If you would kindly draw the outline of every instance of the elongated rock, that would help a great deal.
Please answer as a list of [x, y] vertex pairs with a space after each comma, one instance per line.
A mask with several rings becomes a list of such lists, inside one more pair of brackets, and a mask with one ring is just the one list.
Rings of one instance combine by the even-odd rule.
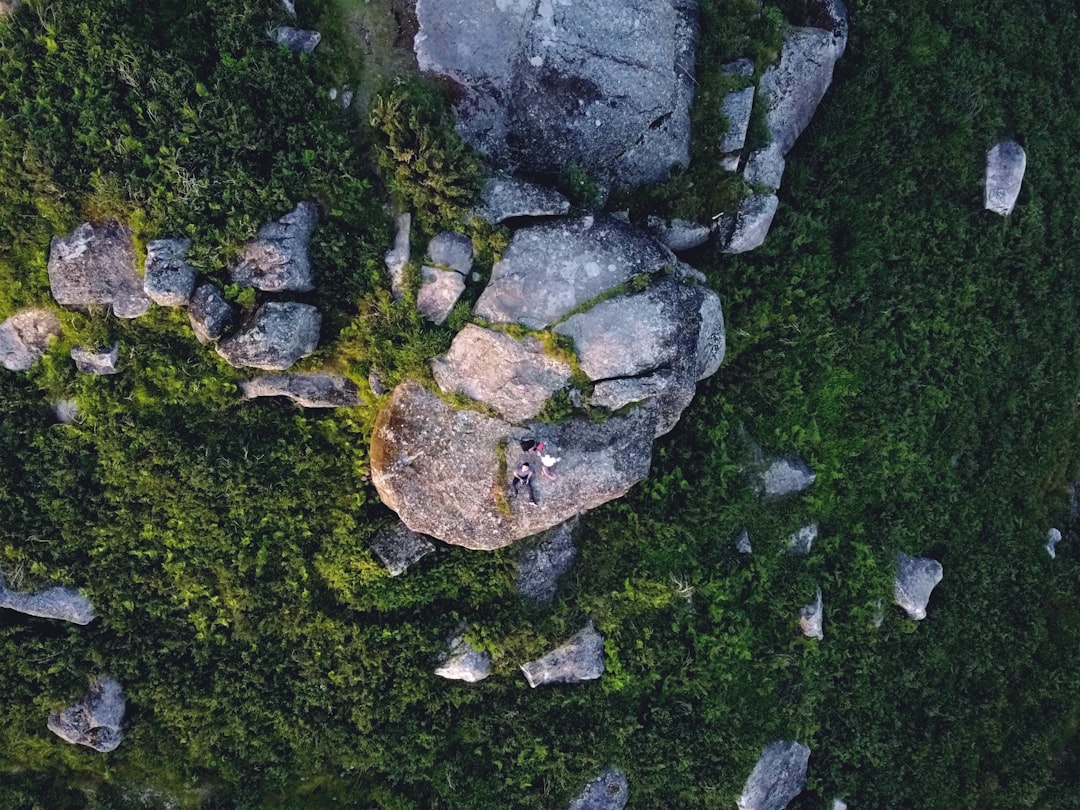
[[31, 593], [8, 590], [1, 575], [0, 577], [0, 608], [6, 608], [23, 614], [42, 618], [62, 620], [80, 625], [87, 625], [96, 617], [92, 605], [88, 599], [77, 591], [68, 587], [53, 587]]
[[770, 743], [764, 750], [746, 783], [737, 804], [739, 810], [783, 810], [802, 790], [805, 784], [807, 765], [811, 751], [805, 746], [793, 740]]
[[528, 662], [520, 667], [531, 687], [556, 683], [576, 683], [599, 678], [604, 673], [603, 646], [603, 637], [595, 631], [591, 622], [566, 643], [537, 660]]

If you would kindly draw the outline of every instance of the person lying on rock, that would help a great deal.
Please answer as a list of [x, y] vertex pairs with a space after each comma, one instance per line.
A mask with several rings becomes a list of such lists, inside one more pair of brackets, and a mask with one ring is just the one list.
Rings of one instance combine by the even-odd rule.
[[533, 472], [530, 465], [526, 462], [516, 468], [511, 484], [512, 494], [516, 497], [521, 487], [525, 487], [529, 494], [531, 502], [534, 504], [538, 503], [534, 488], [532, 484]]

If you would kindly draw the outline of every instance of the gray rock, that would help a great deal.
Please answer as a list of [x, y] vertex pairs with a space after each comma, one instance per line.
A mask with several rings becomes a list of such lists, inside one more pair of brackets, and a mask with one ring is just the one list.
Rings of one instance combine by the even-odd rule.
[[667, 398], [679, 396], [687, 384], [685, 376], [671, 369], [662, 369], [637, 377], [604, 380], [596, 384], [592, 393], [588, 399], [588, 404], [593, 407], [602, 407], [611, 410], [618, 410], [629, 404], [652, 398]]
[[669, 222], [657, 216], [649, 216], [648, 221], [649, 230], [655, 235], [658, 240], [671, 250], [675, 252], [687, 251], [706, 243], [711, 235], [713, 226], [676, 218]]
[[516, 582], [518, 592], [527, 599], [542, 603], [550, 603], [555, 597], [559, 578], [569, 570], [578, 555], [574, 537], [579, 521], [576, 517], [543, 533], [520, 552], [516, 564]]
[[742, 529], [736, 539], [735, 543], [736, 549], [739, 553], [746, 554], [752, 553], [752, 547], [749, 536], [748, 531], [744, 529]]
[[897, 557], [897, 572], [894, 582], [894, 602], [902, 608], [912, 620], [920, 620], [926, 617], [926, 608], [932, 591], [943, 578], [943, 568], [938, 561], [928, 558], [914, 558], [901, 553]]
[[767, 499], [778, 499], [791, 494], [799, 493], [811, 486], [816, 479], [816, 474], [800, 456], [789, 456], [770, 462], [761, 473], [758, 482], [758, 488], [761, 494]]
[[738, 810], [783, 810], [803, 789], [806, 779], [806, 772], [810, 751], [806, 746], [794, 741], [773, 742], [766, 747], [746, 783], [737, 804]]
[[986, 169], [986, 183], [984, 201], [985, 209], [1007, 217], [1012, 211], [1018, 198], [1026, 168], [1026, 153], [1016, 141], [1008, 140], [997, 144], [987, 152]]
[[[728, 121], [728, 129], [719, 145], [719, 152], [723, 154], [740, 151], [744, 146], [751, 115], [756, 88], [752, 85], [727, 93], [721, 106], [721, 112]], [[723, 66], [722, 70], [729, 75], [744, 77], [748, 79], [753, 76], [754, 64], [751, 59], [743, 58]]]
[[280, 0], [281, 7], [286, 13], [295, 18], [296, 14], [294, 0]]
[[0, 19], [11, 15], [15, 13], [21, 5], [22, 0], [0, 0]]
[[796, 532], [788, 537], [782, 548], [783, 553], [793, 556], [805, 556], [809, 554], [813, 543], [818, 538], [818, 527], [816, 523], [812, 523], [802, 527]]
[[101, 752], [108, 752], [117, 748], [123, 739], [121, 724], [125, 713], [126, 703], [121, 685], [114, 678], [107, 678], [92, 683], [88, 692], [81, 701], [62, 711], [50, 714], [47, 724], [49, 729], [67, 742], [86, 746]]
[[565, 197], [553, 189], [508, 176], [497, 176], [489, 179], [481, 190], [479, 204], [472, 214], [492, 224], [497, 224], [511, 218], [526, 216], [530, 217], [559, 216], [567, 214], [570, 209], [570, 203]]
[[834, 798], [831, 806], [831, 810], [848, 810], [848, 806], [844, 800], [840, 798]]
[[216, 351], [231, 365], [238, 367], [253, 367], [268, 370], [285, 370], [302, 358], [313, 354], [318, 345], [321, 317], [317, 309], [310, 305], [291, 302], [269, 302], [262, 305], [237, 332], [217, 344]]
[[371, 546], [372, 551], [382, 562], [392, 578], [398, 576], [425, 556], [435, 551], [435, 546], [425, 536], [411, 530], [403, 523], [399, 522], [393, 526], [378, 533], [372, 541]]
[[143, 288], [149, 299], [162, 306], [173, 307], [186, 306], [194, 291], [196, 280], [196, 272], [186, 261], [186, 254], [192, 245], [189, 239], [160, 239], [148, 242]]
[[614, 287], [644, 273], [654, 273], [673, 262], [673, 255], [654, 239], [629, 225], [608, 217], [587, 216], [522, 228], [515, 232], [501, 260], [494, 265], [490, 281], [474, 307], [474, 314], [495, 323], [519, 323], [533, 329], [542, 329]]
[[461, 134], [498, 167], [526, 173], [553, 174], [573, 163], [631, 186], [666, 179], [673, 165], [688, 165], [689, 109], [693, 91], [693, 52], [697, 31], [697, 3], [656, 3], [645, 0], [601, 0], [588, 4], [460, 0], [452, 5], [434, 0], [418, 0], [416, 8], [420, 29], [414, 41], [419, 68], [452, 78], [463, 94], [456, 106]]
[[53, 587], [30, 593], [9, 590], [2, 576], [0, 576], [0, 608], [6, 608], [23, 614], [42, 618], [63, 620], [79, 625], [88, 625], [95, 617], [94, 610], [89, 600], [71, 587]]
[[697, 380], [702, 380], [716, 373], [726, 354], [726, 330], [720, 297], [707, 288], [701, 297], [698, 315], [700, 322], [697, 345], [695, 353], [698, 361]]
[[231, 269], [231, 278], [235, 283], [270, 292], [293, 291], [309, 291], [314, 289], [308, 246], [311, 235], [318, 221], [318, 212], [314, 203], [305, 201], [298, 204], [296, 208], [279, 219], [261, 227], [255, 239], [244, 246], [236, 266]]
[[799, 627], [804, 636], [819, 640], [823, 640], [823, 605], [822, 594], [819, 587], [814, 601], [799, 610]]
[[92, 375], [112, 375], [119, 372], [117, 365], [119, 354], [119, 343], [108, 349], [103, 349], [91, 352], [81, 347], [73, 347], [69, 355], [74, 361], [79, 372]]
[[533, 337], [516, 339], [505, 333], [468, 324], [456, 335], [448, 352], [431, 362], [434, 378], [444, 392], [460, 394], [491, 406], [508, 422], [522, 422], [535, 418], [552, 395], [569, 384], [572, 371], [567, 363], [548, 356], [539, 340]]
[[1062, 537], [1061, 531], [1055, 528], [1051, 528], [1047, 534], [1046, 541], [1046, 549], [1051, 559], [1056, 558], [1056, 546], [1061, 541]]
[[205, 282], [195, 289], [189, 301], [188, 308], [189, 321], [197, 339], [202, 343], [219, 340], [235, 323], [237, 316], [236, 310], [225, 298], [223, 293], [213, 284]]
[[53, 411], [58, 423], [67, 425], [76, 421], [79, 417], [79, 413], [76, 401], [71, 399], [57, 401], [53, 406]]
[[405, 269], [410, 260], [411, 213], [404, 213], [396, 217], [396, 232], [393, 248], [385, 254], [384, 261], [390, 277], [392, 295], [395, 301], [401, 301], [404, 295]]
[[624, 810], [629, 797], [628, 790], [628, 781], [623, 771], [608, 768], [599, 777], [589, 782], [583, 791], [569, 805], [568, 810]]
[[449, 231], [445, 231], [436, 235], [428, 244], [427, 255], [431, 264], [460, 273], [463, 276], [467, 276], [472, 268], [473, 254], [473, 246], [470, 238], [463, 234]]
[[730, 219], [729, 236], [720, 239], [720, 246], [723, 253], [736, 254], [753, 250], [761, 246], [765, 240], [778, 207], [779, 201], [775, 194], [755, 194], [742, 199], [737, 213]]
[[348, 109], [351, 105], [354, 99], [355, 95], [353, 91], [348, 89], [343, 89], [341, 93], [339, 101], [340, 105], [343, 109]]
[[779, 189], [782, 183], [782, 177], [786, 167], [786, 160], [784, 154], [776, 143], [771, 143], [766, 146], [753, 152], [748, 158], [743, 173], [743, 179], [752, 186], [761, 187], [774, 191]]
[[449, 640], [448, 648], [442, 657], [441, 665], [434, 671], [437, 676], [453, 680], [460, 680], [472, 683], [485, 679], [490, 674], [491, 660], [490, 653], [476, 650], [464, 639], [464, 627]]
[[604, 658], [603, 637], [597, 633], [590, 622], [566, 643], [538, 659], [521, 665], [530, 687], [556, 683], [575, 683], [597, 679], [604, 673]]
[[[372, 480], [384, 504], [395, 511], [411, 529], [468, 548], [491, 550], [537, 534], [623, 494], [648, 473], [657, 415], [648, 408], [637, 408], [599, 423], [576, 417], [561, 425], [538, 425], [521, 428], [474, 411], [458, 411], [415, 382], [400, 384], [377, 415], [370, 450]], [[525, 459], [518, 449], [518, 439], [525, 434], [543, 434], [562, 454], [557, 479], [534, 478], [533, 489], [539, 503], [534, 504], [523, 494], [509, 498], [510, 473]]]
[[377, 369], [372, 368], [368, 375], [368, 380], [369, 388], [375, 396], [382, 396], [387, 393], [382, 378]]
[[35, 308], [29, 308], [18, 311], [0, 324], [0, 363], [7, 369], [13, 371], [23, 371], [32, 367], [46, 352], [51, 341], [60, 335], [60, 324], [55, 314], [48, 310]]
[[439, 269], [425, 265], [421, 269], [422, 282], [418, 291], [416, 304], [418, 312], [428, 320], [437, 325], [444, 322], [465, 290], [465, 280], [461, 274], [450, 270]]
[[350, 380], [338, 375], [318, 373], [285, 375], [261, 375], [251, 380], [240, 382], [243, 399], [262, 397], [286, 396], [305, 408], [328, 408], [351, 407], [361, 404], [358, 387]]
[[81, 309], [111, 305], [115, 317], [130, 319], [146, 314], [152, 303], [143, 290], [143, 280], [136, 267], [134, 246], [130, 230], [115, 221], [110, 221], [98, 227], [84, 222], [68, 237], [52, 237], [48, 262], [48, 274], [53, 298], [63, 306]]
[[299, 29], [289, 26], [278, 26], [271, 33], [271, 39], [277, 43], [296, 53], [309, 54], [313, 52], [320, 42], [322, 35], [318, 31]]

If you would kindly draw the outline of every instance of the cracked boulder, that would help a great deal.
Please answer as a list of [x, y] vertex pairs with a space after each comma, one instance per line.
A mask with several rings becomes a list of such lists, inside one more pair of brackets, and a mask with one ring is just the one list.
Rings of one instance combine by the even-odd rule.
[[48, 310], [36, 308], [29, 308], [18, 311], [0, 324], [0, 362], [7, 370], [20, 371], [28, 370], [43, 357], [53, 339], [60, 335], [60, 323], [55, 314]]
[[594, 630], [591, 622], [564, 644], [540, 658], [520, 666], [530, 686], [534, 688], [541, 685], [560, 683], [577, 683], [600, 678], [604, 671], [604, 638]]
[[83, 745], [100, 752], [108, 752], [117, 748], [122, 740], [121, 724], [126, 710], [126, 702], [121, 685], [114, 678], [106, 678], [92, 683], [86, 695], [77, 703], [59, 712], [54, 712], [49, 716], [47, 724], [48, 729], [69, 743]]
[[629, 797], [627, 776], [620, 770], [609, 768], [588, 783], [583, 791], [569, 805], [568, 810], [624, 810]]
[[912, 620], [920, 620], [926, 617], [926, 611], [931, 593], [943, 577], [943, 567], [938, 561], [928, 558], [916, 558], [900, 553], [897, 557], [897, 572], [894, 579], [894, 602], [902, 608]]
[[314, 354], [319, 338], [321, 317], [317, 309], [310, 305], [291, 302], [270, 302], [263, 304], [233, 335], [217, 343], [216, 352], [234, 367], [251, 367], [269, 370], [285, 370], [302, 358]]
[[797, 796], [801, 793], [805, 784], [810, 751], [806, 746], [794, 741], [773, 742], [766, 747], [750, 775], [737, 802], [738, 810], [782, 810]]
[[263, 375], [240, 383], [241, 392], [244, 399], [285, 396], [305, 408], [328, 408], [351, 407], [361, 404], [358, 387], [350, 380], [339, 375], [316, 373], [281, 375], [277, 374]]
[[421, 70], [451, 78], [462, 92], [455, 106], [461, 134], [493, 164], [514, 173], [557, 174], [567, 165], [578, 164], [591, 174], [632, 186], [667, 179], [673, 166], [689, 164], [689, 111], [692, 94], [698, 5], [691, 0], [657, 3], [650, 0], [596, 0], [586, 3], [515, 0], [417, 0], [416, 8], [419, 30], [413, 43]]
[[96, 616], [89, 600], [74, 589], [67, 587], [52, 587], [30, 593], [11, 590], [7, 588], [2, 576], [0, 576], [0, 608], [5, 608], [20, 613], [41, 618], [62, 620], [79, 625], [89, 624]]
[[263, 291], [272, 292], [292, 291], [303, 292], [314, 290], [308, 247], [311, 235], [318, 221], [318, 212], [314, 203], [305, 201], [298, 204], [296, 208], [279, 219], [260, 228], [255, 239], [243, 246], [238, 262], [231, 270], [232, 281], [242, 286], [251, 286]]
[[48, 277], [53, 298], [62, 306], [79, 309], [87, 309], [98, 306], [111, 306], [114, 315], [119, 318], [132, 319], [145, 314], [153, 303], [143, 290], [143, 278], [137, 269], [131, 231], [116, 221], [110, 221], [98, 227], [88, 222], [82, 224], [68, 237], [52, 237], [48, 260]]
[[187, 306], [194, 290], [196, 281], [196, 272], [186, 261], [186, 254], [192, 245], [190, 239], [155, 239], [147, 244], [147, 255], [144, 267], [144, 290], [148, 297], [160, 306], [173, 307]]

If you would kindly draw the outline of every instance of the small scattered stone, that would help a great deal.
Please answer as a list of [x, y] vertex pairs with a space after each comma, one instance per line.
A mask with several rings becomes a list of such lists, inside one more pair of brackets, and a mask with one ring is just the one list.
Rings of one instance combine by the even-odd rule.
[[768, 233], [779, 204], [778, 197], [774, 194], [754, 194], [742, 200], [737, 214], [727, 218], [728, 223], [726, 228], [718, 228], [718, 233], [729, 232], [728, 238], [720, 240], [722, 252], [736, 254], [753, 250], [762, 245]]
[[392, 297], [396, 301], [401, 301], [404, 295], [405, 269], [411, 258], [410, 249], [411, 213], [402, 213], [395, 219], [396, 227], [395, 239], [392, 249], [385, 254], [384, 261], [390, 277]]
[[434, 544], [428, 540], [426, 536], [409, 530], [404, 523], [399, 522], [392, 527], [379, 532], [372, 541], [371, 548], [374, 554], [381, 560], [388, 570], [391, 578], [404, 573], [407, 568], [435, 550]]
[[160, 306], [175, 307], [186, 306], [192, 295], [196, 282], [196, 272], [186, 261], [186, 254], [192, 245], [190, 240], [177, 238], [153, 240], [148, 243], [143, 286], [148, 297]]
[[583, 791], [569, 805], [568, 810], [624, 810], [629, 797], [627, 776], [620, 770], [609, 768], [594, 780], [590, 781]]
[[911, 619], [920, 620], [926, 617], [926, 608], [932, 591], [943, 578], [943, 568], [938, 561], [928, 558], [916, 558], [900, 553], [897, 557], [897, 572], [894, 582], [894, 602], [903, 608]]
[[823, 640], [823, 606], [821, 589], [817, 589], [815, 601], [801, 608], [799, 612], [799, 625], [802, 632], [806, 637]]
[[752, 548], [747, 529], [743, 529], [736, 538], [735, 545], [736, 549], [739, 553], [746, 554], [752, 553]]
[[591, 622], [565, 644], [542, 657], [521, 666], [530, 687], [555, 683], [576, 683], [599, 678], [604, 673], [603, 646], [603, 637], [595, 631]]
[[815, 522], [801, 528], [796, 532], [789, 536], [783, 548], [783, 552], [792, 556], [805, 556], [809, 554], [813, 543], [817, 538], [818, 534], [818, 528]]
[[279, 26], [273, 30], [271, 37], [276, 43], [285, 47], [294, 52], [302, 54], [311, 54], [321, 41], [322, 35], [318, 31], [299, 29], [289, 26]]
[[676, 253], [690, 250], [707, 242], [712, 233], [712, 226], [677, 218], [667, 221], [660, 217], [651, 214], [647, 221], [648, 227], [661, 243]]
[[57, 401], [53, 406], [53, 412], [58, 422], [65, 425], [73, 423], [79, 417], [79, 413], [76, 401], [71, 399]]
[[387, 392], [381, 376], [376, 369], [371, 369], [368, 375], [368, 380], [369, 388], [375, 396], [384, 396]]
[[122, 740], [121, 724], [125, 713], [126, 703], [121, 686], [115, 679], [107, 678], [92, 684], [86, 696], [78, 703], [62, 711], [53, 713], [49, 716], [47, 725], [50, 730], [69, 743], [83, 745], [101, 752], [108, 752], [117, 748]]
[[449, 641], [447, 650], [443, 655], [441, 665], [434, 671], [437, 676], [453, 680], [460, 680], [472, 683], [485, 679], [490, 674], [491, 658], [490, 653], [476, 650], [464, 638], [464, 628], [460, 628]]
[[985, 209], [1007, 217], [1012, 211], [1019, 196], [1026, 167], [1026, 153], [1018, 143], [1011, 139], [997, 144], [987, 153], [986, 170], [986, 183], [984, 201]]
[[55, 314], [48, 310], [35, 308], [19, 310], [0, 324], [0, 361], [5, 368], [12, 371], [23, 371], [30, 368], [42, 358], [52, 340], [60, 335], [60, 324]]
[[1056, 558], [1056, 546], [1061, 541], [1062, 537], [1061, 531], [1055, 528], [1051, 528], [1047, 534], [1046, 550], [1051, 558]]
[[764, 497], [768, 499], [776, 499], [805, 490], [816, 480], [816, 474], [809, 466], [805, 460], [798, 456], [790, 456], [775, 461], [766, 468], [760, 477], [760, 488]]
[[74, 361], [79, 372], [92, 375], [113, 375], [119, 372], [117, 365], [119, 354], [119, 343], [108, 349], [103, 349], [91, 352], [81, 347], [72, 348], [70, 355]]
[[234, 325], [237, 316], [234, 308], [225, 298], [221, 290], [211, 283], [205, 282], [195, 289], [189, 301], [188, 310], [189, 321], [199, 343], [205, 343], [218, 340]]
[[417, 295], [416, 305], [417, 311], [429, 321], [437, 325], [444, 322], [465, 290], [465, 280], [461, 274], [451, 270], [445, 270], [425, 265], [421, 269], [422, 280]]
[[[728, 129], [719, 145], [719, 152], [724, 153], [737, 152], [743, 148], [748, 130], [756, 88], [751, 85], [726, 94], [720, 110], [728, 122]], [[722, 71], [729, 75], [749, 78], [753, 76], [754, 64], [751, 59], [743, 58], [723, 66]]]
[[280, 0], [281, 5], [284, 11], [291, 16], [295, 18], [296, 14], [294, 0]]

